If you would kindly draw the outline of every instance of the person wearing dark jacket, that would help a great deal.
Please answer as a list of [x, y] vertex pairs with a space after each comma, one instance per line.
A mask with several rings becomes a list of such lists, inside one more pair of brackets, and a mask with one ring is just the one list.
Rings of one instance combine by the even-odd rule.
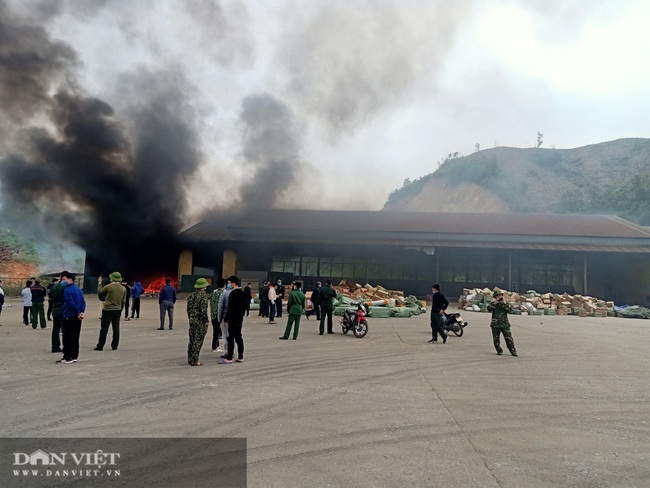
[[438, 332], [443, 340], [443, 344], [447, 342], [447, 336], [442, 325], [442, 315], [447, 308], [449, 303], [445, 296], [440, 291], [440, 285], [435, 283], [432, 287], [432, 294], [431, 317], [430, 325], [432, 330], [432, 338], [428, 343], [437, 343]]
[[259, 292], [260, 306], [259, 315], [263, 317], [268, 317], [269, 311], [269, 301], [268, 297], [269, 289], [269, 283], [265, 280]]
[[251, 283], [248, 283], [246, 287], [244, 287], [244, 292], [247, 298], [246, 316], [249, 316], [250, 312], [250, 306], [252, 298], [253, 298], [252, 291]]
[[332, 334], [336, 333], [332, 330], [333, 324], [332, 316], [334, 308], [333, 300], [337, 297], [336, 291], [332, 288], [332, 284], [330, 280], [326, 280], [325, 286], [321, 288], [320, 298], [321, 314], [319, 332], [319, 336], [324, 334], [325, 321], [327, 317], [327, 333]]
[[53, 321], [53, 325], [51, 339], [51, 352], [54, 353], [62, 352], [61, 344], [59, 335], [62, 331], [63, 319], [63, 307], [65, 286], [63, 281], [58, 281], [50, 289], [48, 295], [51, 306], [51, 314]]
[[[3, 304], [4, 306], [5, 297], [4, 292], [2, 288], [2, 280], [0, 280], [0, 315], [1, 315]], [[0, 326], [2, 325], [1, 323]]]
[[239, 286], [239, 278], [235, 275], [228, 277], [227, 282], [232, 288], [226, 299], [224, 315], [224, 320], [227, 324], [228, 332], [227, 342], [228, 346], [226, 358], [223, 359], [222, 364], [229, 364], [233, 362], [234, 350], [234, 344], [237, 343], [238, 355], [236, 362], [243, 362], [244, 358], [244, 344], [242, 334], [243, 319], [246, 311], [246, 296], [243, 290]]
[[46, 320], [44, 304], [47, 293], [46, 288], [42, 286], [40, 279], [36, 279], [31, 288], [32, 296], [32, 301], [31, 320], [33, 329], [37, 329], [38, 323], [40, 318], [40, 325], [42, 329], [46, 329]]
[[282, 315], [282, 306], [285, 295], [285, 287], [282, 283], [282, 280], [278, 280], [276, 288], [276, 301], [275, 299], [276, 307], [276, 317], [281, 319]]
[[321, 315], [320, 303], [321, 299], [320, 295], [321, 293], [321, 283], [319, 280], [316, 284], [316, 286], [312, 292], [310, 299], [314, 308], [304, 313], [308, 320], [311, 315], [316, 314], [317, 321], [320, 321]]
[[48, 321], [52, 321], [52, 311], [53, 305], [52, 301], [50, 297], [50, 292], [53, 287], [59, 282], [59, 278], [53, 278], [50, 284], [48, 284], [47, 289], [48, 304], [47, 313], [47, 319]]
[[131, 287], [125, 279], [121, 282], [122, 286], [126, 289], [125, 302], [124, 308], [125, 314], [125, 321], [129, 321], [130, 320], [129, 315], [130, 299], [131, 295]]

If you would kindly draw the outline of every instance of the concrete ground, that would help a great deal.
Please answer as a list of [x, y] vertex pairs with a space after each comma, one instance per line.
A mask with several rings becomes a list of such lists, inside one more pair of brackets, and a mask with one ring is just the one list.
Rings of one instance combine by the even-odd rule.
[[141, 319], [123, 323], [120, 350], [93, 351], [99, 329], [97, 297], [87, 296], [89, 307], [82, 329], [80, 361], [70, 365], [54, 364], [59, 355], [49, 353], [51, 329], [35, 330], [21, 325], [21, 303], [10, 299], [0, 318], [0, 435], [6, 437], [244, 437], [248, 440], [248, 486], [253, 487], [558, 487], [650, 487], [650, 320], [535, 316], [511, 316], [512, 330], [520, 357], [497, 356], [492, 346], [488, 314], [465, 312], [469, 325], [463, 338], [451, 337], [447, 344], [427, 344], [430, 334], [427, 315], [405, 319], [370, 319], [370, 332], [364, 340], [341, 334], [318, 336], [316, 320], [303, 320], [299, 340], [279, 341], [287, 316], [271, 326], [255, 314], [244, 321], [245, 363], [218, 366], [217, 354], [210, 352], [210, 331], [201, 354], [204, 367], [188, 367], [186, 301], [177, 302], [175, 330], [159, 331], [157, 299], [143, 299]]

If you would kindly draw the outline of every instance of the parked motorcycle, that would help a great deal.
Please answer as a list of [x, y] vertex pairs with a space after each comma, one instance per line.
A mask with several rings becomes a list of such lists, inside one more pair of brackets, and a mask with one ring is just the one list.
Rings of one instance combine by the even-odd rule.
[[469, 323], [463, 320], [460, 313], [453, 313], [447, 314], [445, 311], [443, 314], [443, 327], [446, 332], [453, 332], [456, 336], [461, 337], [463, 334], [463, 330]]
[[351, 331], [355, 337], [362, 338], [367, 334], [368, 330], [368, 321], [367, 323], [365, 308], [359, 303], [356, 310], [350, 309], [346, 309], [340, 321], [343, 334], [346, 334]]

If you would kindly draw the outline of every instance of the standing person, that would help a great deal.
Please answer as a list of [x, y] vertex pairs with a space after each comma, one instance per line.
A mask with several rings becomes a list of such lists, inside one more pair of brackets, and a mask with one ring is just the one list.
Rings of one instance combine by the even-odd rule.
[[447, 336], [442, 325], [442, 315], [447, 308], [449, 303], [445, 296], [440, 291], [440, 285], [435, 283], [432, 287], [432, 299], [430, 325], [432, 330], [432, 339], [427, 342], [432, 343], [437, 343], [438, 332], [443, 340], [443, 344], [447, 342]]
[[63, 281], [57, 280], [56, 284], [50, 288], [48, 295], [49, 301], [52, 305], [51, 315], [53, 319], [53, 323], [51, 339], [51, 352], [54, 353], [62, 352], [60, 337], [60, 333], [62, 332], [63, 320], [63, 309], [65, 285]]
[[276, 307], [277, 307], [276, 303], [277, 297], [274, 283], [269, 283], [268, 297], [269, 313], [269, 324], [273, 324], [277, 323], [274, 320], [277, 312]]
[[131, 319], [135, 318], [139, 319], [140, 311], [140, 300], [141, 296], [144, 292], [144, 289], [139, 281], [135, 281], [131, 289], [131, 296], [133, 301], [131, 313]]
[[232, 363], [234, 355], [234, 344], [237, 343], [238, 357], [235, 361], [240, 363], [244, 361], [244, 344], [242, 334], [243, 319], [246, 309], [246, 297], [243, 291], [239, 286], [239, 278], [233, 274], [227, 279], [227, 283], [231, 286], [231, 290], [225, 301], [225, 310], [222, 309], [219, 318], [226, 322], [228, 330], [228, 335], [227, 340], [228, 348], [226, 357], [220, 364], [228, 364]]
[[[103, 286], [103, 274], [100, 274], [97, 280], [97, 290], [99, 293], [99, 291]], [[100, 306], [99, 311], [99, 315], [98, 319], [101, 321], [102, 314], [104, 305], [104, 301], [100, 300], [99, 302]]]
[[46, 329], [46, 320], [44, 304], [47, 293], [47, 290], [42, 285], [40, 279], [36, 279], [31, 288], [32, 300], [32, 305], [31, 316], [33, 329], [37, 329], [38, 324], [40, 320], [41, 329]]
[[334, 299], [337, 298], [337, 293], [332, 287], [332, 282], [328, 279], [322, 288], [320, 294], [320, 300], [321, 314], [319, 332], [319, 336], [324, 334], [325, 321], [327, 317], [327, 333], [332, 334], [336, 333], [332, 330], [333, 324], [332, 316], [334, 308]]
[[125, 289], [126, 293], [125, 298], [125, 304], [124, 308], [125, 316], [125, 321], [129, 321], [130, 320], [129, 315], [130, 301], [131, 293], [131, 286], [129, 285], [128, 284], [127, 280], [123, 277], [121, 284]]
[[56, 363], [68, 364], [77, 362], [79, 353], [79, 342], [81, 326], [84, 315], [86, 304], [82, 292], [74, 282], [77, 275], [64, 270], [61, 275], [61, 281], [64, 287], [64, 298], [62, 310], [63, 324], [63, 358]]
[[[4, 304], [5, 296], [4, 291], [2, 287], [2, 280], [0, 280], [0, 315], [1, 317], [2, 308]], [[1, 323], [0, 326], [2, 325]]]
[[189, 323], [188, 362], [192, 366], [201, 366], [204, 364], [199, 361], [200, 351], [202, 347], [209, 323], [208, 316], [208, 298], [206, 293], [206, 289], [209, 284], [205, 278], [198, 278], [195, 283], [193, 292], [188, 296], [187, 303], [187, 312]]
[[225, 290], [225, 281], [222, 277], [217, 280], [217, 286], [210, 297], [210, 316], [213, 329], [212, 347], [211, 348], [213, 352], [223, 352], [223, 349], [219, 345], [219, 338], [223, 336], [222, 332], [221, 325], [218, 319], [219, 302], [221, 296]]
[[229, 335], [227, 322], [225, 320], [225, 314], [227, 307], [227, 303], [228, 297], [232, 290], [232, 286], [231, 283], [225, 283], [225, 288], [219, 297], [218, 305], [217, 310], [217, 320], [220, 325], [220, 329], [222, 333], [221, 336], [226, 343], [225, 347], [226, 349], [226, 353], [221, 356], [222, 359], [227, 357], [227, 339]]
[[251, 283], [247, 283], [247, 287], [244, 287], [244, 292], [247, 298], [246, 316], [249, 316], [250, 312], [250, 307], [253, 296], [252, 291]]
[[268, 294], [269, 290], [268, 281], [265, 280], [259, 292], [260, 308], [259, 315], [263, 317], [268, 317], [269, 309], [269, 301]]
[[285, 287], [282, 283], [282, 280], [278, 280], [276, 288], [276, 301], [275, 299], [276, 307], [276, 318], [282, 318], [283, 301], [285, 297]]
[[52, 321], [52, 312], [53, 304], [51, 299], [49, 293], [54, 286], [59, 282], [59, 279], [55, 277], [56, 278], [52, 278], [51, 282], [47, 287], [48, 304], [47, 313], [47, 321]]
[[109, 325], [112, 325], [112, 339], [111, 346], [112, 350], [117, 350], [119, 345], [120, 333], [120, 322], [121, 314], [125, 304], [126, 290], [121, 284], [122, 278], [120, 272], [114, 272], [109, 275], [111, 282], [100, 289], [98, 294], [99, 299], [104, 301], [104, 305], [101, 318], [101, 327], [97, 345], [94, 349], [96, 351], [102, 351], [106, 341]]
[[160, 321], [160, 326], [159, 330], [164, 330], [165, 314], [167, 314], [169, 318], [169, 330], [173, 330], [173, 325], [174, 305], [177, 298], [176, 289], [171, 284], [171, 279], [166, 278], [165, 282], [165, 286], [162, 287], [159, 293]]
[[28, 326], [31, 318], [32, 308], [32, 300], [31, 287], [33, 283], [30, 279], [26, 283], [25, 288], [21, 292], [22, 301], [23, 305], [23, 322], [25, 326]]
[[502, 355], [503, 351], [500, 345], [500, 334], [503, 334], [506, 345], [512, 356], [518, 356], [510, 329], [510, 325], [507, 314], [512, 312], [511, 305], [503, 300], [503, 293], [499, 290], [495, 290], [493, 294], [493, 301], [487, 306], [487, 310], [492, 313], [491, 323], [490, 324], [492, 331], [493, 343], [498, 355]]
[[313, 308], [305, 313], [307, 320], [309, 320], [309, 316], [313, 315], [315, 313], [318, 321], [320, 321], [321, 316], [320, 303], [321, 297], [320, 299], [321, 289], [322, 283], [318, 281], [315, 288], [312, 291], [311, 297], [310, 299], [312, 303]]
[[291, 331], [293, 325], [295, 322], [295, 327], [293, 335], [293, 340], [296, 340], [299, 332], [300, 321], [303, 311], [304, 313], [305, 296], [301, 289], [302, 284], [299, 280], [294, 283], [294, 290], [289, 295], [287, 303], [288, 315], [287, 323], [284, 334], [284, 335], [278, 339], [287, 340]]

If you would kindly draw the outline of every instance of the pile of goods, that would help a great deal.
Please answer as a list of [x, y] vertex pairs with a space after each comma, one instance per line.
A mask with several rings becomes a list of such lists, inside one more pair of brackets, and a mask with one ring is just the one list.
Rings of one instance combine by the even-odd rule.
[[[582, 317], [599, 317], [616, 316], [615, 307], [613, 301], [606, 301], [588, 296], [550, 293], [540, 294], [533, 290], [523, 293], [511, 292], [501, 289], [504, 294], [504, 300], [512, 304], [513, 314], [546, 315], [576, 315]], [[487, 311], [487, 306], [492, 300], [493, 290], [487, 288], [481, 289], [464, 289], [463, 294], [459, 298], [458, 308], [470, 311]]]
[[342, 280], [337, 286], [333, 286], [337, 293], [338, 297], [335, 301], [334, 315], [342, 315], [347, 308], [353, 307], [360, 303], [364, 305], [370, 316], [374, 318], [408, 317], [426, 312], [424, 304], [414, 296], [410, 296], [404, 297], [404, 291], [388, 290], [380, 286], [363, 285]]

